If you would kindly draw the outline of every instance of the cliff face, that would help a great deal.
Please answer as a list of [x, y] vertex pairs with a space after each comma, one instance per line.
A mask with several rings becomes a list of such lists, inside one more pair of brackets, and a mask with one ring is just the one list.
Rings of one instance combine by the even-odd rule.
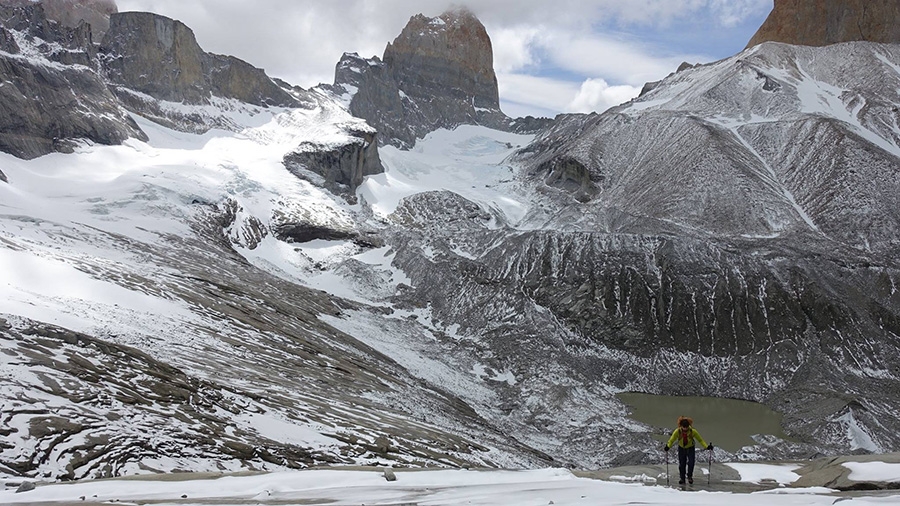
[[111, 16], [109, 29], [100, 47], [107, 76], [113, 84], [146, 94], [156, 99], [193, 104], [206, 104], [213, 95], [233, 99], [256, 105], [295, 106], [298, 102], [275, 83], [261, 70], [236, 58], [205, 53], [199, 46], [191, 29], [179, 21], [150, 13], [128, 12]]
[[458, 10], [445, 13], [436, 19], [419, 15], [412, 17], [402, 32], [385, 50], [384, 62], [390, 68], [399, 87], [413, 99], [425, 99], [435, 95], [448, 98], [448, 102], [471, 100], [475, 108], [499, 110], [498, 82], [493, 67], [493, 57], [491, 41], [483, 25], [470, 11]]
[[767, 41], [780, 42], [798, 45], [823, 46], [836, 43], [854, 41], [864, 41], [886, 43], [900, 43], [900, 3], [894, 0], [826, 0], [813, 2], [804, 0], [775, 0], [774, 10], [748, 44], [751, 47]]
[[[115, 2], [61, 0], [34, 2], [22, 0], [0, 0], [0, 80], [9, 84], [0, 88], [0, 150], [27, 159], [58, 151], [69, 152], [79, 143], [118, 144], [131, 137], [147, 139], [127, 110], [178, 130], [204, 132], [213, 127], [225, 129], [237, 128], [227, 113], [218, 114], [183, 106], [206, 106], [221, 99], [228, 99], [255, 107], [300, 107], [309, 101], [301, 90], [287, 90], [266, 75], [264, 71], [234, 57], [206, 53], [198, 45], [192, 31], [180, 22], [150, 13], [115, 13]], [[106, 30], [105, 20], [110, 22], [102, 43], [98, 44], [94, 24]]]
[[462, 124], [478, 124], [501, 130], [534, 131], [546, 125], [547, 121], [533, 118], [513, 121], [500, 111], [497, 79], [493, 67], [492, 44], [483, 24], [468, 10], [458, 9], [434, 18], [419, 15], [412, 17], [400, 35], [386, 47], [383, 58], [366, 59], [354, 54], [346, 54], [336, 66], [335, 83], [330, 89], [348, 100], [351, 113], [366, 120], [378, 130], [380, 142], [411, 148], [417, 139], [439, 128], [453, 128]]
[[[118, 144], [130, 137], [147, 138], [120, 106], [101, 78], [91, 67], [94, 53], [90, 26], [83, 23], [76, 28], [70, 28], [49, 20], [41, 4], [30, 4], [23, 7], [0, 6], [0, 48], [9, 54], [0, 55], [0, 78], [6, 85], [0, 87], [0, 150], [22, 158], [34, 158], [54, 151], [69, 152], [81, 140], [102, 144]], [[39, 44], [31, 51], [40, 53], [39, 57], [24, 57], [12, 31], [24, 34], [23, 42], [29, 39], [46, 41], [51, 44]]]
[[162, 100], [200, 103], [207, 98], [202, 71], [202, 51], [190, 29], [180, 22], [150, 13], [131, 12], [111, 17], [110, 27], [100, 49], [105, 55], [106, 73], [111, 81]]

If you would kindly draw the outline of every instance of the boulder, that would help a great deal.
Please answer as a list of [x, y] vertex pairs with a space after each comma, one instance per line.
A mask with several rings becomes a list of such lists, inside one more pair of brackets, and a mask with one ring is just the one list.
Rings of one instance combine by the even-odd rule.
[[33, 482], [27, 481], [25, 482], [24, 482], [17, 488], [16, 493], [21, 493], [30, 491], [35, 490], [36, 486]]
[[856, 466], [879, 465], [885, 464], [895, 466], [900, 462], [900, 453], [886, 453], [875, 455], [850, 455], [822, 458], [809, 463], [796, 471], [801, 477], [790, 486], [796, 488], [819, 487], [826, 487], [842, 491], [865, 490], [895, 490], [900, 488], [900, 483], [887, 477], [865, 479], [865, 474], [858, 476], [853, 473], [852, 468]]
[[748, 48], [768, 41], [798, 45], [821, 46], [850, 41], [864, 41], [884, 43], [900, 43], [900, 4], [894, 0], [827, 0], [816, 2], [811, 2], [804, 0], [775, 0], [774, 9], [762, 26], [749, 42]]

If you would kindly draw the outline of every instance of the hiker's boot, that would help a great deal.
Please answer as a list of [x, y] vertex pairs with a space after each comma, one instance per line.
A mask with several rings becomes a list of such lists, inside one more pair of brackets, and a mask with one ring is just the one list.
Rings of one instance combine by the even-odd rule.
[[688, 483], [693, 485], [694, 481], [692, 477], [688, 477]]

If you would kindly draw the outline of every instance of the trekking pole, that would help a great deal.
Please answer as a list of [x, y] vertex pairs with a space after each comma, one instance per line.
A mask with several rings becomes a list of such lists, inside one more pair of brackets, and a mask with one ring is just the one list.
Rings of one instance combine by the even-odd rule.
[[666, 471], [666, 476], [667, 488], [670, 484], [669, 483], [669, 458], [668, 460], [669, 452], [665, 450]]
[[708, 475], [708, 485], [710, 485], [711, 477], [711, 473], [712, 453], [713, 453], [712, 449], [709, 449]]

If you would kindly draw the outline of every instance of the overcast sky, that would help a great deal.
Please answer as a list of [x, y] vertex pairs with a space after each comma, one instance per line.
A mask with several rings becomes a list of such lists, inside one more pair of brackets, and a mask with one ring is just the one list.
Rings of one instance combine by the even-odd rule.
[[365, 57], [382, 56], [386, 44], [395, 38], [413, 14], [436, 16], [454, 5], [467, 5], [485, 25], [494, 45], [494, 63], [500, 86], [501, 107], [509, 116], [552, 116], [561, 112], [601, 111], [636, 96], [645, 82], [661, 79], [676, 69], [681, 62], [699, 63], [717, 60], [741, 52], [773, 7], [772, 0], [298, 0], [117, 0], [119, 11], [148, 11], [180, 20], [192, 29], [204, 51], [235, 56], [266, 70], [269, 75], [306, 88], [323, 82], [332, 83], [335, 65], [344, 52], [356, 52]]

